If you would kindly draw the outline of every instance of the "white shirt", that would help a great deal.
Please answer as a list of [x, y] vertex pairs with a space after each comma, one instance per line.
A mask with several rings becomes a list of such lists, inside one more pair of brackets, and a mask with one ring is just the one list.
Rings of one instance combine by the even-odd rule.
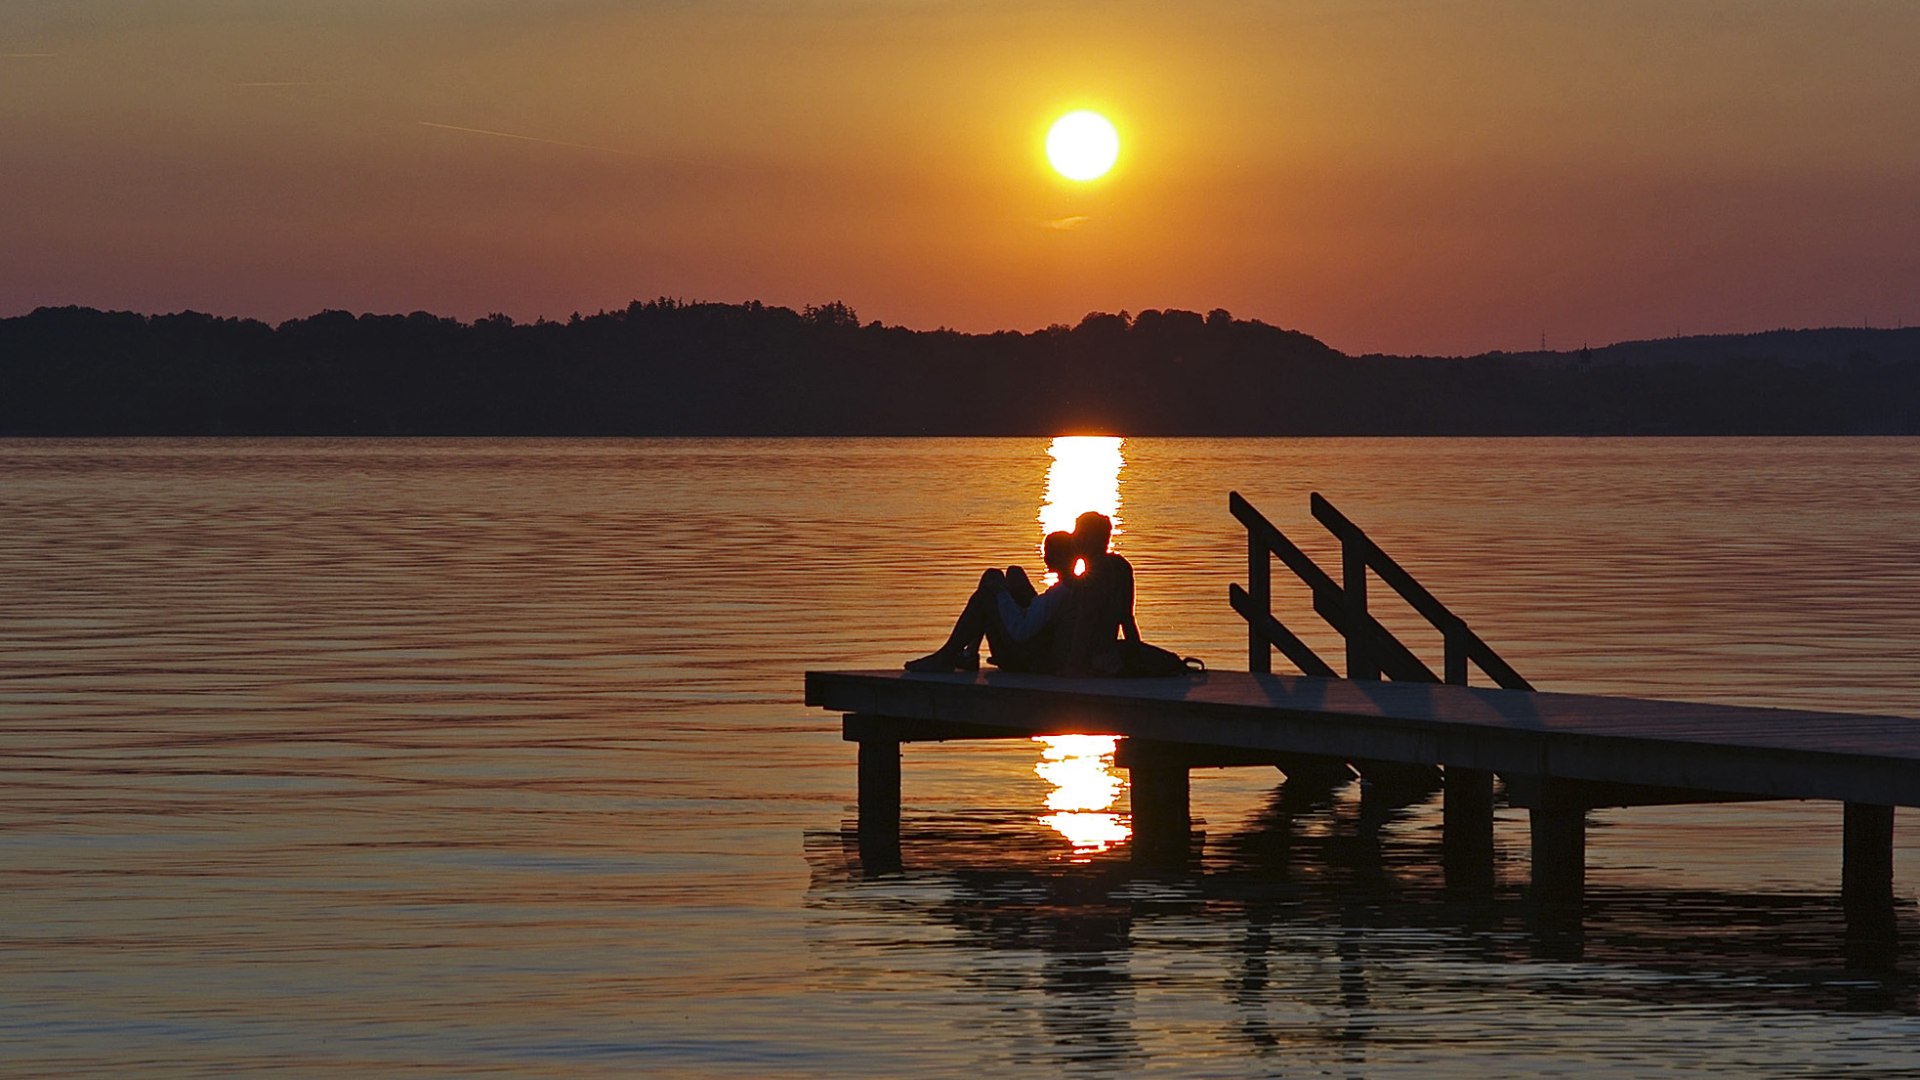
[[1038, 595], [1023, 609], [1003, 590], [998, 597], [999, 614], [1013, 641], [1024, 642], [1034, 639], [1048, 625], [1055, 611], [1064, 599], [1068, 584], [1064, 579]]

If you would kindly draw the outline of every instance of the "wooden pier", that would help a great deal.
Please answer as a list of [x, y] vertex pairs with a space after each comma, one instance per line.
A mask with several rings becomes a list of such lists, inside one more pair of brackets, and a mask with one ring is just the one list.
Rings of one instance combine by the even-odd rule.
[[[806, 703], [843, 713], [843, 738], [858, 744], [861, 832], [881, 846], [899, 829], [901, 743], [1081, 733], [1123, 738], [1118, 764], [1130, 770], [1136, 846], [1184, 845], [1189, 831], [1187, 785], [1190, 768], [1265, 765], [1290, 773], [1352, 768], [1379, 785], [1440, 786], [1448, 875], [1491, 882], [1496, 774], [1510, 803], [1530, 812], [1533, 896], [1550, 904], [1577, 901], [1583, 892], [1586, 813], [1600, 807], [1764, 799], [1820, 799], [1844, 802], [1842, 892], [1850, 906], [1891, 904], [1894, 806], [1920, 806], [1920, 722], [1894, 717], [1536, 692], [1482, 640], [1323, 499], [1314, 496], [1313, 514], [1343, 540], [1343, 583], [1336, 583], [1236, 493], [1230, 509], [1249, 528], [1249, 588], [1233, 587], [1230, 602], [1249, 622], [1249, 672], [1216, 672], [1192, 679], [1079, 679], [1006, 673], [912, 674], [896, 671], [808, 672]], [[1312, 588], [1314, 608], [1345, 637], [1350, 678], [1341, 678], [1270, 612], [1269, 568], [1275, 556]], [[1365, 605], [1369, 571], [1425, 616], [1445, 637], [1444, 681], [1374, 619]], [[1294, 677], [1268, 673], [1276, 649], [1309, 674]], [[1496, 680], [1496, 688], [1466, 686], [1469, 663]]]

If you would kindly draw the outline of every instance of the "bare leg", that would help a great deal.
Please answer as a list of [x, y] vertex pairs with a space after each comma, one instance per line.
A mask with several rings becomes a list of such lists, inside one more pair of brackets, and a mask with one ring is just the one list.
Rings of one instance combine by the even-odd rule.
[[998, 596], [1007, 590], [1006, 574], [998, 569], [989, 569], [983, 573], [980, 583], [959, 615], [946, 643], [933, 653], [905, 664], [906, 671], [936, 671], [973, 670], [978, 668], [978, 649], [983, 636], [993, 643], [1005, 640], [1006, 636], [998, 611]]
[[1006, 568], [1005, 574], [1007, 591], [1018, 605], [1023, 608], [1031, 604], [1039, 593], [1022, 567], [1017, 565], [1012, 565]]

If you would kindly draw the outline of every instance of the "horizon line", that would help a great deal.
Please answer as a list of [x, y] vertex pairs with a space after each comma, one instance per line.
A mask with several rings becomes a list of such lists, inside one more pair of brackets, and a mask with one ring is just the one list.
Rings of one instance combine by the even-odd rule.
[[[1596, 345], [1589, 343], [1567, 348], [1485, 348], [1477, 352], [1349, 351], [1301, 327], [1279, 325], [1258, 317], [1244, 317], [1227, 312], [1232, 322], [1263, 325], [1284, 331], [1306, 335], [1341, 354], [1354, 358], [1377, 357], [1459, 359], [1489, 356], [1567, 355], [1620, 347], [1705, 338], [1746, 337], [1777, 333], [1860, 332], [1896, 332], [1920, 329], [1917, 325], [1876, 326], [1870, 325], [1780, 326], [1750, 330], [1728, 330], [1676, 333], [1662, 337], [1622, 338]], [[357, 318], [423, 314], [471, 326], [502, 311], [464, 318], [419, 308], [408, 311], [355, 310], [324, 306], [308, 313], [276, 320], [252, 314], [226, 314], [189, 307], [163, 312], [137, 311], [131, 308], [107, 308], [78, 303], [38, 305], [31, 309], [10, 314], [0, 313], [0, 320], [27, 317], [40, 310], [80, 309], [109, 314], [132, 314], [148, 319], [189, 314], [262, 323], [277, 330], [282, 325], [332, 312], [344, 312]], [[1071, 329], [1092, 316], [1126, 315], [1130, 324], [1146, 311], [1188, 313], [1204, 317], [1209, 312], [1177, 307], [1108, 310], [1089, 310], [1073, 323], [1056, 322], [1026, 330], [1003, 326], [984, 330], [961, 330], [944, 324], [932, 328], [871, 320], [857, 325], [861, 330], [876, 323], [883, 329], [925, 333], [950, 333], [971, 337], [986, 337], [1001, 333], [1036, 334], [1061, 326]], [[769, 303], [756, 298], [737, 301], [686, 299], [662, 295], [646, 300], [635, 297], [630, 305], [670, 300], [682, 307], [704, 306], [781, 309], [799, 313], [807, 307], [839, 303], [857, 312], [857, 307], [840, 300], [797, 306]], [[528, 319], [507, 315], [514, 325], [566, 324], [573, 316], [583, 319], [625, 312], [625, 307], [601, 308], [591, 313], [577, 309], [556, 320], [541, 312]]]

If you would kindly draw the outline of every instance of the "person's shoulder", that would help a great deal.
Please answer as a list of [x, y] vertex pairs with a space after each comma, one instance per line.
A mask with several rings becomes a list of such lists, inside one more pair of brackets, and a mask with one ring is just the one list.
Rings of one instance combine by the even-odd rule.
[[1090, 565], [1086, 580], [1095, 583], [1103, 583], [1104, 588], [1133, 580], [1134, 574], [1132, 566], [1124, 557], [1114, 552], [1105, 552]]

